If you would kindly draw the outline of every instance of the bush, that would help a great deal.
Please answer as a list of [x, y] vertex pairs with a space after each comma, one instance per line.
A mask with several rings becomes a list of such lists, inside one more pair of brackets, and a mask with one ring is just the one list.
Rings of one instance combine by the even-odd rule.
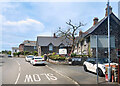
[[18, 54], [17, 53], [13, 53], [14, 57]]
[[24, 52], [25, 55], [29, 55], [30, 53], [27, 51]]
[[38, 56], [38, 52], [36, 50], [35, 52], [34, 50], [33, 55]]
[[66, 57], [64, 57], [57, 55], [50, 55], [49, 58], [53, 60], [65, 60]]
[[16, 55], [18, 55], [18, 58], [21, 53], [22, 52], [20, 52], [16, 53]]
[[75, 57], [76, 55], [76, 53], [72, 53], [71, 56], [71, 57]]

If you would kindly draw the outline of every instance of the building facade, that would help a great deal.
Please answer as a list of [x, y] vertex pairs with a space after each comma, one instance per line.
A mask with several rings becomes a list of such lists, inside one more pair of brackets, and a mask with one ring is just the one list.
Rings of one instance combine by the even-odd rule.
[[24, 42], [19, 45], [19, 51], [21, 52], [25, 51], [32, 52], [37, 51], [36, 42], [37, 41], [33, 41], [25, 40]]
[[37, 43], [38, 55], [40, 55], [40, 56], [44, 54], [47, 54], [55, 52], [55, 53], [59, 53], [59, 49], [63, 48], [67, 49], [67, 53], [70, 53], [71, 49], [71, 47], [69, 43], [70, 43], [70, 41], [63, 38], [57, 37], [56, 36], [52, 37], [38, 36], [37, 39]]
[[[98, 18], [95, 17], [93, 20], [93, 26], [86, 31], [87, 32], [81, 33], [80, 37], [79, 35], [79, 40], [77, 44], [76, 43], [76, 47], [77, 53], [88, 55], [94, 57], [96, 57], [96, 49], [91, 47], [91, 43], [92, 39], [91, 41], [90, 37], [95, 35], [106, 36], [108, 35], [108, 22], [107, 11], [107, 7], [106, 10], [105, 17], [99, 21]], [[115, 46], [113, 49], [111, 46], [111, 59], [113, 59], [117, 58], [117, 50], [120, 49], [120, 20], [116, 17], [112, 11], [112, 7], [110, 7], [110, 35], [115, 37]], [[105, 48], [101, 47], [99, 48], [98, 49], [98, 57], [107, 57], [108, 55], [108, 48]]]
[[12, 47], [12, 51], [11, 54], [13, 57], [13, 53], [18, 53], [19, 52], [19, 48], [17, 47]]

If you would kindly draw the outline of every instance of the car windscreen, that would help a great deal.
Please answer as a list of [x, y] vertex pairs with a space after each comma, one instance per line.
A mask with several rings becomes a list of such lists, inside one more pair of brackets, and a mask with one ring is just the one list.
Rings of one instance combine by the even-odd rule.
[[108, 58], [100, 58], [102, 59], [98, 59], [98, 63], [102, 64], [107, 63], [108, 63]]
[[33, 58], [33, 56], [27, 56], [27, 58]]

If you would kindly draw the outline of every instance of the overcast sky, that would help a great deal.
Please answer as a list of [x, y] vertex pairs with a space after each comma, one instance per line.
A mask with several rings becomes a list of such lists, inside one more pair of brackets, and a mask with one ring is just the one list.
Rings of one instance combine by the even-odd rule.
[[[99, 20], [103, 18], [105, 15], [106, 2], [1, 2], [0, 5], [2, 9], [1, 13], [0, 14], [0, 19], [2, 19], [2, 22], [0, 22], [0, 25], [2, 25], [2, 30], [0, 27], [0, 32], [2, 32], [2, 39], [0, 45], [2, 45], [2, 47], [0, 50], [11, 50], [11, 47], [18, 47], [20, 43], [21, 43], [25, 40], [31, 40], [36, 41], [37, 37], [38, 36], [42, 35], [43, 36], [52, 36], [54, 32], [56, 32], [58, 28], [58, 27], [62, 27], [63, 29], [67, 29], [68, 27], [65, 22], [70, 20], [71, 19], [73, 23], [77, 25], [80, 20], [82, 23], [86, 23], [86, 26], [79, 28], [83, 31], [85, 31], [90, 28], [93, 24], [93, 18], [98, 16]], [[116, 2], [111, 2], [110, 5], [112, 6], [114, 14], [117, 16], [118, 16], [118, 3]]]

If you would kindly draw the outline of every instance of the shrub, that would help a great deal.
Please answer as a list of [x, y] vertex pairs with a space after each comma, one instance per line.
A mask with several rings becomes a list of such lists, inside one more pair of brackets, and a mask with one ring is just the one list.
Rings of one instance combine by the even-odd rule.
[[18, 58], [21, 53], [22, 52], [20, 52], [16, 53], [16, 55], [18, 55]]
[[76, 53], [72, 53], [71, 56], [71, 57], [75, 57], [76, 55]]
[[38, 52], [36, 50], [35, 52], [34, 50], [33, 55], [38, 56]]
[[66, 57], [63, 57], [62, 55], [62, 57], [58, 55], [50, 55], [49, 58], [53, 60], [65, 60]]
[[17, 53], [13, 53], [14, 57], [18, 54]]

